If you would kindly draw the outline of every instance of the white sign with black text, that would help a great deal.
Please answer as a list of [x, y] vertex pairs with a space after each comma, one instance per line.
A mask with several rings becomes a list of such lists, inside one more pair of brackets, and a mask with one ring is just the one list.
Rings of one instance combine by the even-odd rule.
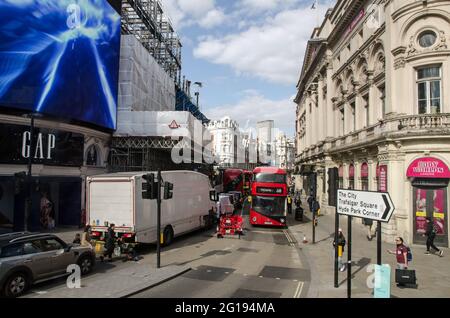
[[344, 190], [340, 189], [338, 192], [337, 210], [338, 214], [384, 222], [389, 222], [395, 209], [394, 205], [390, 197], [389, 193], [372, 192], [351, 190]]

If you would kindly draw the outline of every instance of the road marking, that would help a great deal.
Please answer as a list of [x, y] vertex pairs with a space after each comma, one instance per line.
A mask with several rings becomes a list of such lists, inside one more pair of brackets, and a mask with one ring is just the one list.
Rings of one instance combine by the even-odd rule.
[[304, 284], [304, 282], [299, 282], [299, 285], [298, 283], [297, 288], [293, 298], [300, 298]]

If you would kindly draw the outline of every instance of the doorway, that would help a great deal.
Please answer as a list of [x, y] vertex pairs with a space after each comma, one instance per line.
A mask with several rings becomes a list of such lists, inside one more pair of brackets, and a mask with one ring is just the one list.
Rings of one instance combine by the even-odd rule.
[[426, 218], [430, 217], [433, 221], [438, 229], [438, 232], [435, 240], [436, 246], [448, 247], [448, 222], [447, 199], [447, 187], [420, 187], [414, 186], [413, 189], [414, 215], [413, 219], [414, 239], [414, 244], [426, 244], [426, 237], [424, 235], [426, 231]]

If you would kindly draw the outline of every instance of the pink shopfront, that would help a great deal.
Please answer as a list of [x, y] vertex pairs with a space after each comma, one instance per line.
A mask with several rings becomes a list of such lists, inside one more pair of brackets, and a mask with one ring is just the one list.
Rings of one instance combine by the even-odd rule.
[[438, 230], [437, 236], [435, 241], [437, 245], [448, 247], [448, 186], [450, 178], [450, 171], [448, 167], [442, 160], [432, 157], [425, 157], [414, 160], [409, 166], [407, 172], [407, 176], [411, 181], [413, 189], [413, 218], [414, 244], [425, 244], [426, 239], [423, 235], [426, 230], [426, 218], [430, 217], [436, 225]]

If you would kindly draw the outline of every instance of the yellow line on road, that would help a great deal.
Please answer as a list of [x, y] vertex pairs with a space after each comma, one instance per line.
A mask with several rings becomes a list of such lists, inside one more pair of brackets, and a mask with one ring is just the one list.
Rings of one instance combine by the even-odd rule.
[[293, 298], [300, 298], [304, 284], [304, 282], [299, 282], [298, 286], [297, 287], [296, 291]]

